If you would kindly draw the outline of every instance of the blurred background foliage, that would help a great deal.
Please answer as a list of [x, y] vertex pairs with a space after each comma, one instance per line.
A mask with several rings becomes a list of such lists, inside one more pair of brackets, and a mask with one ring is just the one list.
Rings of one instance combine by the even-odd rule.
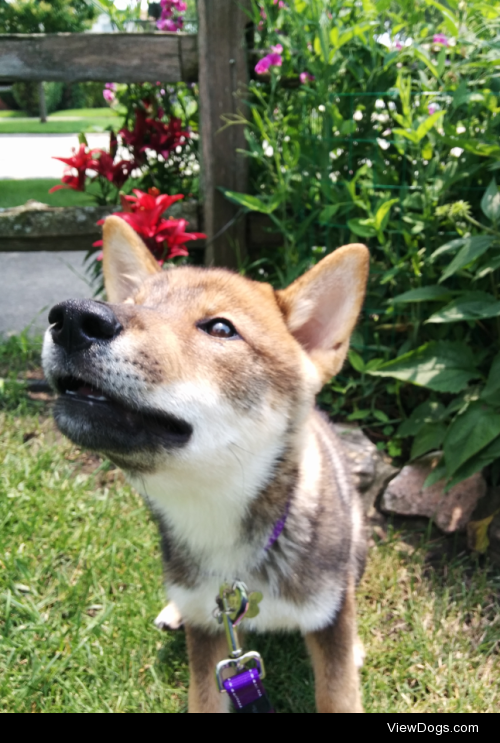
[[500, 472], [500, 304], [498, 293], [500, 258], [500, 196], [495, 178], [500, 167], [499, 123], [500, 2], [412, 1], [295, 0], [284, 2], [253, 2], [252, 17], [255, 28], [255, 62], [272, 52], [280, 55], [264, 74], [255, 73], [246, 97], [251, 110], [246, 129], [251, 170], [251, 194], [225, 194], [248, 211], [267, 213], [270, 228], [282, 236], [281, 246], [269, 248], [244, 267], [248, 274], [282, 287], [331, 250], [347, 242], [365, 242], [371, 250], [371, 273], [366, 303], [344, 371], [321, 392], [320, 403], [334, 417], [358, 422], [379, 446], [403, 461], [440, 448], [445, 454], [430, 481], [446, 478], [448, 486], [485, 467], [490, 482], [497, 483]]

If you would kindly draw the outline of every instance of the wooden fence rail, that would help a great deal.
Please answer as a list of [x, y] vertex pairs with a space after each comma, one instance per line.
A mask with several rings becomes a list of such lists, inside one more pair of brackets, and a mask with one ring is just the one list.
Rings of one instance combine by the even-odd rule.
[[162, 82], [199, 81], [203, 229], [208, 238], [205, 260], [209, 264], [237, 266], [237, 253], [242, 260], [246, 254], [246, 225], [244, 219], [235, 220], [238, 208], [223, 198], [219, 187], [242, 192], [247, 190], [247, 159], [236, 151], [246, 147], [242, 126], [232, 126], [221, 131], [224, 114], [247, 113], [241, 94], [248, 81], [247, 45], [249, 0], [198, 0], [199, 31], [197, 35], [161, 33], [143, 34], [54, 34], [0, 35], [0, 81], [45, 81]]
[[77, 81], [142, 82], [195, 82], [198, 78], [198, 60], [197, 35], [165, 33], [146, 33], [142, 34], [122, 33], [60, 33], [56, 34], [34, 34], [0, 35], [0, 81], [56, 81], [73, 82]]

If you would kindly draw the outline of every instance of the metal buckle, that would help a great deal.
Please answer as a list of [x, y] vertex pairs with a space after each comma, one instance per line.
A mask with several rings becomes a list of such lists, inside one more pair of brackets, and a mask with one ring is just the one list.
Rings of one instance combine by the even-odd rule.
[[[250, 651], [244, 654], [239, 642], [236, 630], [236, 626], [242, 621], [250, 606], [246, 585], [240, 581], [235, 581], [232, 585], [224, 584], [220, 587], [219, 594], [216, 598], [217, 609], [215, 611], [215, 615], [219, 623], [223, 622], [229, 649], [230, 657], [223, 660], [217, 664], [215, 672], [217, 685], [220, 692], [225, 692], [224, 681], [231, 676], [243, 671], [251, 662], [258, 672], [260, 679], [265, 678], [265, 667], [260, 654], [255, 651]], [[234, 669], [234, 673], [230, 673], [224, 677], [223, 671]]]
[[[226, 679], [242, 670], [253, 661], [258, 672], [261, 680], [265, 678], [265, 666], [260, 654], [255, 651], [250, 651], [237, 658], [229, 658], [221, 661], [217, 664], [215, 674], [218, 688], [221, 693], [227, 692], [223, 685], [223, 684]], [[229, 674], [224, 678], [222, 674], [225, 668], [234, 669], [235, 673], [233, 674]]]

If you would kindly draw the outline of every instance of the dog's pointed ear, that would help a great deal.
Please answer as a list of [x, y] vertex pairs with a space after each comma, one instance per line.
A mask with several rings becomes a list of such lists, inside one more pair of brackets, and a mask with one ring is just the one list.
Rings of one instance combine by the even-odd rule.
[[130, 296], [147, 277], [162, 270], [156, 260], [138, 235], [124, 220], [117, 216], [110, 216], [104, 221], [103, 232], [103, 266], [104, 280], [108, 301], [112, 303], [121, 303]]
[[367, 248], [360, 244], [352, 244], [340, 248], [327, 256], [287, 288], [276, 292], [278, 302], [290, 331], [308, 353], [318, 369], [322, 380], [326, 381], [340, 370], [348, 350], [349, 340], [361, 309], [365, 293], [369, 263], [369, 253]]

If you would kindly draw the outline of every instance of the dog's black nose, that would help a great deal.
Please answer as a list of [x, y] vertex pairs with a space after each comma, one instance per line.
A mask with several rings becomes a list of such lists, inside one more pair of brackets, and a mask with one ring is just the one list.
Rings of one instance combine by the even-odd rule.
[[96, 342], [109, 341], [118, 335], [123, 328], [110, 307], [106, 304], [91, 300], [68, 300], [54, 306], [50, 311], [48, 318], [52, 326], [50, 330], [54, 342], [62, 347], [69, 353], [86, 349]]

